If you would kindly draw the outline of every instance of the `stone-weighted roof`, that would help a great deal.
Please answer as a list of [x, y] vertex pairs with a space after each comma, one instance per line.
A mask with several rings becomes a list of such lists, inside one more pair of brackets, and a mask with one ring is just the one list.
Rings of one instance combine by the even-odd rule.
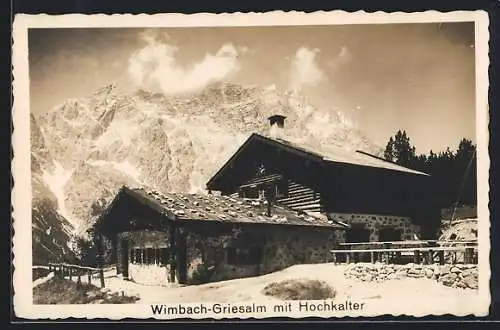
[[165, 193], [143, 188], [132, 188], [124, 187], [123, 190], [131, 196], [141, 201], [150, 205], [170, 218], [181, 220], [204, 221], [218, 221], [223, 222], [246, 223], [278, 224], [321, 227], [329, 227], [343, 230], [346, 226], [330, 220], [325, 216], [317, 215], [313, 215], [303, 212], [298, 212], [276, 205], [271, 206], [271, 216], [267, 216], [267, 200], [250, 199], [228, 196], [217, 196], [213, 194], [205, 194], [177, 193], [173, 192]]

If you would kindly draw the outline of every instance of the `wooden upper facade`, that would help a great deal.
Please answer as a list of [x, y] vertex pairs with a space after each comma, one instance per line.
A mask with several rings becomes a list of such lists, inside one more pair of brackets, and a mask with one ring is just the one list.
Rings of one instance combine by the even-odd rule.
[[302, 147], [281, 139], [274, 139], [253, 133], [238, 150], [207, 183], [207, 189], [220, 192], [224, 195], [231, 195], [250, 198], [265, 195], [274, 202], [295, 210], [330, 213], [357, 213], [408, 216], [417, 224], [434, 228], [439, 221], [439, 211], [432, 198], [432, 181], [430, 175], [400, 166], [360, 151], [349, 152], [341, 149], [330, 148], [324, 153]]

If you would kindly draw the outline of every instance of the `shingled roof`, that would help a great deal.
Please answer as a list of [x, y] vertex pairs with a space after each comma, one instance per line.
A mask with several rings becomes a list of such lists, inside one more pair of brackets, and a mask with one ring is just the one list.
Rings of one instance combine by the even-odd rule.
[[306, 144], [302, 145], [282, 139], [260, 136], [263, 138], [278, 144], [287, 146], [311, 155], [313, 155], [327, 162], [331, 162], [344, 163], [364, 166], [381, 168], [391, 170], [428, 176], [428, 174], [402, 166], [386, 160], [366, 152], [359, 150], [351, 150], [332, 145], [311, 146]]
[[332, 221], [321, 215], [314, 215], [302, 212], [298, 212], [276, 205], [271, 206], [271, 216], [267, 216], [267, 202], [263, 200], [224, 196], [218, 196], [210, 194], [177, 193], [173, 192], [165, 193], [144, 188], [131, 188], [124, 186], [121, 190], [137, 200], [148, 205], [173, 220], [227, 222], [240, 223], [282, 224], [287, 225], [321, 227], [327, 227], [341, 229], [346, 228], [346, 225]]
[[429, 174], [402, 166], [386, 160], [382, 158], [360, 150], [354, 150], [330, 144], [313, 145], [304, 141], [291, 141], [280, 138], [275, 138], [255, 133], [253, 133], [212, 177], [207, 183], [207, 186], [210, 190], [214, 184], [225, 172], [242, 153], [255, 142], [263, 143], [274, 147], [283, 150], [299, 155], [327, 165], [331, 165], [336, 163], [347, 164], [369, 168], [375, 168], [421, 176], [429, 176]]

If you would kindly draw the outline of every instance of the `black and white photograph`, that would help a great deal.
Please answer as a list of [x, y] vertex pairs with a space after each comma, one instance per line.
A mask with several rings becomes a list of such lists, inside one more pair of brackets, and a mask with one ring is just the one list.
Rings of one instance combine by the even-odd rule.
[[488, 116], [487, 89], [488, 44], [487, 15], [481, 12], [397, 14], [337, 13], [210, 14], [206, 15], [124, 16], [17, 16], [14, 25], [14, 135], [13, 188], [15, 313], [28, 318], [84, 317], [169, 319], [374, 316], [379, 315], [486, 315], [489, 307]]

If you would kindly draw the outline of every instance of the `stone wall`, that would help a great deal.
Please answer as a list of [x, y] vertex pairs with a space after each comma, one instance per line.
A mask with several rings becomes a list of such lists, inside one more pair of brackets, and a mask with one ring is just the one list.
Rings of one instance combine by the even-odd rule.
[[374, 281], [379, 282], [391, 280], [397, 280], [407, 278], [425, 278], [435, 280], [444, 285], [456, 288], [461, 288], [478, 289], [478, 269], [477, 265], [466, 265], [462, 264], [450, 265], [439, 265], [435, 264], [429, 265], [415, 264], [397, 265], [377, 263], [357, 263], [355, 264], [349, 264], [345, 266], [344, 275], [348, 278], [353, 278], [357, 280], [369, 282]]
[[[186, 259], [187, 283], [199, 283], [200, 267], [208, 268], [209, 278], [203, 281], [216, 281], [261, 275], [285, 268], [295, 264], [327, 262], [329, 255], [329, 251], [335, 246], [335, 230], [328, 228], [317, 229], [310, 227], [235, 225], [230, 228], [221, 229], [214, 224], [208, 229], [200, 226], [182, 228], [181, 233], [186, 237]], [[116, 240], [117, 258], [117, 272], [121, 273], [123, 269], [122, 261], [123, 247], [124, 240], [128, 241], [128, 248], [168, 247], [169, 241], [169, 233], [160, 231], [135, 231], [119, 233]], [[169, 266], [131, 264], [129, 254], [129, 279], [141, 284], [156, 285], [168, 285], [169, 277]], [[253, 246], [262, 248], [261, 262], [253, 264], [228, 264], [228, 248], [234, 248], [245, 249]]]
[[[194, 273], [200, 263], [211, 269], [210, 281], [216, 281], [260, 275], [282, 269], [295, 264], [306, 263], [318, 263], [327, 261], [329, 250], [334, 247], [334, 230], [315, 230], [308, 228], [275, 227], [263, 229], [259, 226], [253, 227], [234, 227], [230, 233], [211, 237], [192, 233], [188, 235], [188, 279], [192, 281]], [[228, 264], [227, 259], [228, 247], [242, 247], [256, 245], [262, 247], [262, 263], [250, 265], [238, 265]]]
[[[409, 217], [382, 215], [371, 214], [339, 213], [329, 213], [329, 216], [332, 220], [339, 221], [352, 225], [358, 225], [363, 226], [370, 231], [370, 241], [379, 241], [379, 229], [386, 227], [393, 227], [398, 230], [401, 230], [402, 234], [401, 240], [413, 240], [415, 235], [420, 236], [420, 228], [418, 225], [414, 225]], [[344, 243], [346, 240], [344, 231], [339, 231], [337, 237], [338, 243]]]

